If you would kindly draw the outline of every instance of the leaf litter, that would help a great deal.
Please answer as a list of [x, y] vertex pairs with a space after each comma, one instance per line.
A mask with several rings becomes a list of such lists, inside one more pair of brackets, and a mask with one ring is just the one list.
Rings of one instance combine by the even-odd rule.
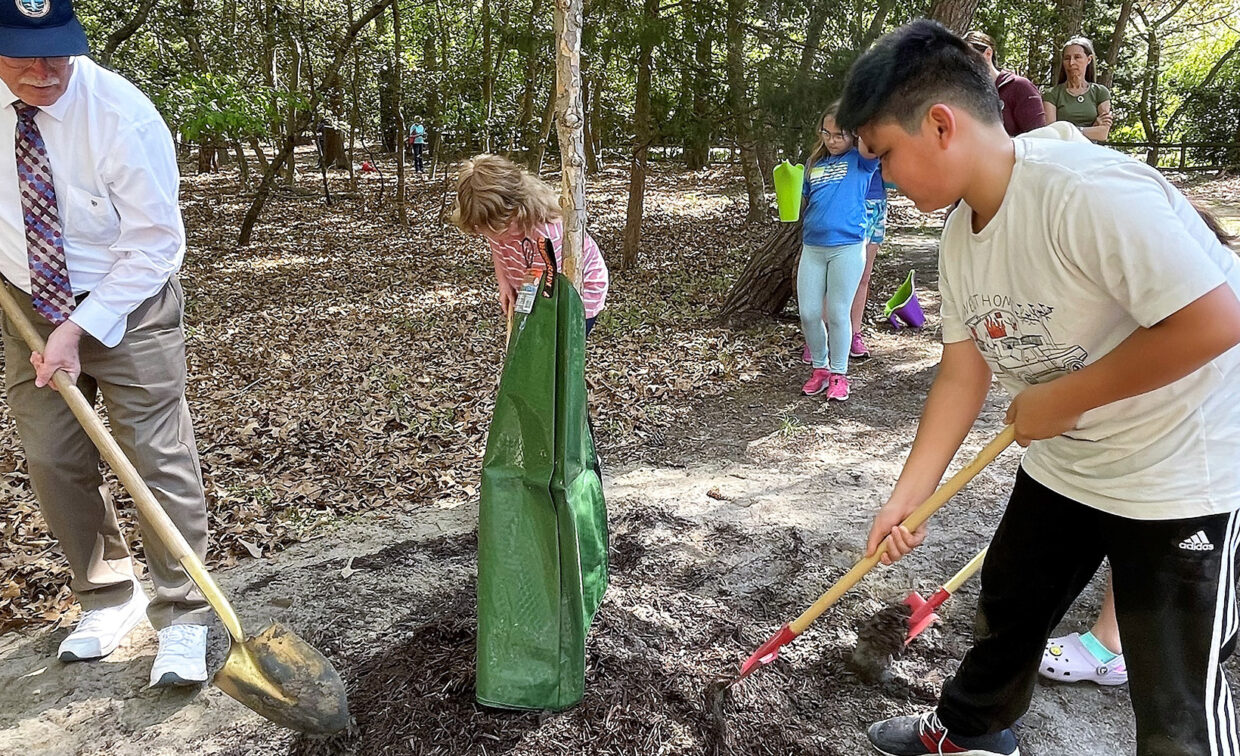
[[[289, 544], [314, 537], [333, 522], [383, 507], [454, 506], [476, 499], [482, 453], [501, 363], [503, 332], [486, 247], [440, 221], [446, 184], [440, 181], [413, 182], [409, 192], [411, 226], [397, 227], [390, 204], [376, 205], [371, 186], [350, 195], [346, 174], [332, 172], [333, 205], [305, 190], [276, 192], [248, 249], [234, 245], [248, 197], [238, 193], [235, 169], [184, 177], [181, 197], [189, 239], [185, 268], [188, 394], [205, 478], [211, 533], [208, 563], [214, 569], [269, 555]], [[588, 380], [595, 423], [603, 456], [625, 461], [656, 457], [693, 398], [713, 396], [761, 375], [764, 358], [787, 348], [791, 330], [733, 332], [712, 323], [712, 310], [760, 229], [747, 229], [733, 210], [736, 179], [729, 170], [703, 171], [695, 177], [698, 192], [683, 194], [683, 174], [657, 165], [651, 170], [644, 235], [650, 240], [638, 270], [618, 271], [626, 172], [611, 168], [594, 177], [590, 189], [591, 227], [613, 270], [608, 306], [589, 342]], [[60, 621], [72, 605], [67, 566], [36, 507], [8, 406], [0, 410], [0, 498], [5, 501], [0, 559], [0, 631]], [[107, 476], [131, 547], [142, 554], [130, 502], [111, 475]]]

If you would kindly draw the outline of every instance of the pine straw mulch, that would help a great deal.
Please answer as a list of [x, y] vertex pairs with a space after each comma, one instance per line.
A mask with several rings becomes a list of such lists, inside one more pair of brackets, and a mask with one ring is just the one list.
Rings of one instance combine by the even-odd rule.
[[[317, 173], [303, 175], [296, 190], [280, 189], [267, 207], [252, 245], [241, 250], [234, 241], [249, 197], [240, 193], [235, 168], [218, 174], [186, 176], [181, 197], [190, 243], [182, 278], [187, 292], [188, 396], [196, 426], [211, 516], [211, 566], [225, 566], [310, 537], [327, 523], [380, 507], [466, 501], [475, 496], [504, 337], [485, 247], [440, 221], [451, 200], [446, 180], [411, 181], [408, 228], [394, 223], [392, 206], [378, 201], [379, 181], [364, 175], [353, 194], [343, 171], [332, 174], [333, 205], [324, 205]], [[793, 348], [790, 326], [735, 333], [709, 322], [746, 253], [770, 227], [746, 228], [742, 219], [743, 187], [730, 167], [689, 174], [655, 166], [648, 184], [640, 270], [618, 271], [628, 173], [615, 167], [592, 177], [588, 199], [594, 232], [613, 270], [609, 307], [591, 338], [588, 377], [602, 452], [618, 460], [656, 455], [693, 397], [717, 394], [757, 376], [765, 355]], [[8, 410], [0, 408], [0, 500], [4, 501], [0, 570], [0, 631], [58, 620], [72, 604], [66, 563], [38, 513]], [[133, 546], [140, 550], [127, 496], [117, 498]]]

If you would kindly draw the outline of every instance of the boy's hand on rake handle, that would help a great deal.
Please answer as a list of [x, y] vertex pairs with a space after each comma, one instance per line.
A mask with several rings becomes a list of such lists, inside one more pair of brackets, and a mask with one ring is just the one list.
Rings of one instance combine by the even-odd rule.
[[888, 501], [877, 514], [871, 528], [867, 543], [866, 556], [873, 555], [884, 539], [888, 539], [888, 548], [879, 560], [885, 565], [890, 565], [904, 557], [925, 540], [927, 533], [924, 523], [914, 531], [910, 531], [900, 524], [925, 498], [918, 500], [914, 497], [905, 496], [897, 492]]

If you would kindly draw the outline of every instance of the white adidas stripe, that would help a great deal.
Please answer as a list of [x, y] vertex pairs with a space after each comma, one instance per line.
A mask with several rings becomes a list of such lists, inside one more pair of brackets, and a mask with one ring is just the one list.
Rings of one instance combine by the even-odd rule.
[[1229, 516], [1219, 570], [1209, 664], [1206, 675], [1205, 696], [1208, 735], [1210, 739], [1210, 756], [1237, 756], [1237, 749], [1234, 705], [1226, 679], [1221, 668], [1219, 656], [1223, 645], [1230, 640], [1236, 628], [1233, 564], [1237, 542], [1237, 513], [1233, 511]]

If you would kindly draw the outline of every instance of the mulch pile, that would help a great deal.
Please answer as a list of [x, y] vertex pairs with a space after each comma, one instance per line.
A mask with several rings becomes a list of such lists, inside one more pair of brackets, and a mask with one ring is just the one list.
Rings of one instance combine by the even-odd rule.
[[[691, 533], [694, 525], [658, 507], [638, 505], [613, 514], [612, 581], [588, 640], [586, 697], [580, 705], [561, 713], [500, 711], [474, 702], [475, 604], [473, 585], [462, 585], [425, 599], [391, 624], [381, 647], [358, 643], [352, 648], [333, 633], [307, 639], [329, 652], [345, 677], [356, 727], [348, 734], [325, 740], [295, 738], [289, 751], [296, 756], [362, 756], [496, 754], [522, 755], [743, 754], [852, 756], [835, 733], [838, 726], [857, 731], [878, 714], [934, 700], [934, 683], [913, 682], [906, 674], [894, 674], [878, 685], [866, 685], [848, 667], [854, 627], [873, 605], [850, 598], [832, 617], [797, 641], [777, 662], [747, 678], [724, 702], [722, 719], [712, 714], [707, 691], [712, 682], [729, 673], [781, 623], [801, 609], [801, 598], [779, 571], [804, 575], [823, 557], [798, 539], [796, 529], [775, 529], [765, 536], [752, 561], [732, 570], [719, 563], [710, 582], [699, 580], [703, 564], [674, 556], [661, 547], [674, 539], [704, 540], [730, 552], [744, 536], [719, 526], [706, 533]], [[374, 561], [392, 566], [407, 558], [470, 564], [476, 543], [467, 535], [374, 555]], [[769, 581], [748, 583], [749, 573], [767, 574]], [[830, 567], [829, 578], [838, 578], [844, 567]], [[942, 664], [938, 656], [924, 663]]]

